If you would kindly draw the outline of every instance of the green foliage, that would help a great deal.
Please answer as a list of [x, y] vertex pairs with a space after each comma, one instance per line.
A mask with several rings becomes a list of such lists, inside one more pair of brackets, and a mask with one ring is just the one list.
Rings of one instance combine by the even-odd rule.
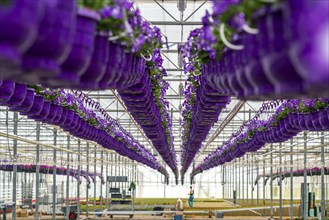
[[319, 100], [315, 101], [315, 102], [313, 106], [311, 105], [307, 106], [303, 101], [300, 102], [299, 111], [303, 113], [310, 113], [318, 110], [323, 109], [327, 107], [329, 107], [329, 104], [324, 101]]
[[256, 134], [257, 130], [256, 128], [252, 130], [249, 130], [247, 135], [249, 139], [251, 138]]
[[88, 8], [94, 10], [98, 10], [102, 8], [104, 3], [104, 1], [102, 0], [78, 0], [78, 5], [82, 7]]
[[89, 118], [88, 120], [87, 118], [87, 121], [89, 124], [94, 126], [98, 126], [98, 123], [97, 119], [93, 118]]
[[287, 117], [290, 112], [290, 109], [289, 108], [285, 108], [277, 115], [276, 119], [278, 123], [279, 122], [283, 120], [283, 119]]
[[0, 5], [9, 5], [12, 1], [13, 0], [0, 0]]
[[314, 104], [314, 110], [318, 110], [323, 109], [329, 107], [329, 104], [323, 101], [317, 100]]
[[[209, 58], [208, 52], [207, 52], [203, 50], [201, 50], [198, 55], [199, 55], [199, 58], [202, 63], [208, 63], [210, 60], [210, 56]], [[200, 71], [199, 68], [198, 70]]]
[[271, 127], [275, 127], [276, 126], [284, 119], [288, 116], [291, 111], [290, 108], [287, 107], [285, 108], [275, 116], [274, 116], [273, 120], [270, 124]]
[[311, 112], [311, 109], [304, 104], [304, 102], [300, 102], [299, 110], [303, 113], [307, 113]]
[[244, 143], [248, 141], [248, 140], [247, 136], [246, 138], [243, 138], [239, 140], [239, 142], [243, 142]]
[[[241, 1], [241, 3], [237, 5], [232, 5], [228, 7], [226, 11], [222, 13], [219, 17], [213, 19], [220, 21], [218, 22], [221, 24], [227, 24], [233, 17], [239, 13], [243, 13], [245, 16], [246, 21], [251, 25], [255, 26], [255, 22], [252, 18], [253, 14], [259, 9], [268, 4], [270, 4], [262, 1], [251, 0], [247, 0], [249, 1]], [[217, 40], [213, 47], [217, 52], [216, 59], [220, 60], [223, 51], [226, 46], [225, 46], [220, 37], [219, 27], [218, 26], [214, 26], [213, 33]], [[232, 37], [237, 31], [233, 29], [228, 26], [226, 26], [225, 31], [225, 35], [226, 39], [232, 39]], [[201, 51], [198, 55], [201, 60], [203, 63], [207, 63], [209, 60], [208, 54], [204, 55]]]
[[28, 85], [28, 87], [34, 89], [35, 93], [39, 95], [43, 95], [44, 88], [38, 85]]
[[[163, 79], [163, 74], [161, 69], [159, 68], [150, 68], [149, 74], [151, 82], [151, 86], [156, 105], [159, 107], [160, 113], [165, 119], [165, 107], [161, 100], [162, 98], [161, 90], [162, 88], [159, 82], [161, 82]], [[171, 138], [169, 130], [169, 125], [167, 120], [163, 120], [162, 122], [162, 126], [164, 127], [166, 138], [168, 145], [171, 146]], [[155, 65], [155, 63], [151, 62], [148, 62], [149, 64], [150, 66]], [[153, 64], [150, 64], [150, 63], [154, 63]]]
[[112, 31], [110, 32], [114, 35], [112, 36], [117, 36], [121, 35], [122, 30], [121, 27], [121, 25], [124, 23], [120, 20], [116, 19], [112, 17], [108, 17], [110, 18], [100, 20], [97, 29], [98, 27], [98, 31], [102, 30], [107, 32]]
[[58, 96], [58, 90], [56, 90], [55, 89], [54, 94], [46, 93], [44, 94], [44, 98], [49, 101], [54, 101]]
[[240, 5], [238, 5], [236, 10], [244, 12], [246, 19], [249, 23], [253, 23], [252, 16], [255, 12], [256, 11], [262, 7], [266, 4], [269, 4], [261, 1], [242, 1]]

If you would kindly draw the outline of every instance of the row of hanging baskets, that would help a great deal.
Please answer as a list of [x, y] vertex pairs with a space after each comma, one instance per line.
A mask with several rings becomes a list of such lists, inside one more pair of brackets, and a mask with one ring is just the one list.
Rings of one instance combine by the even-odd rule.
[[[293, 170], [292, 172], [288, 171], [287, 171], [280, 173], [273, 173], [271, 176], [270, 174], [262, 175], [257, 176], [256, 180], [255, 180], [254, 184], [257, 185], [260, 179], [263, 178], [265, 186], [268, 180], [273, 181], [276, 179], [278, 180], [278, 184], [281, 184], [282, 182], [285, 178], [296, 177], [303, 177], [304, 175], [304, 169], [300, 169], [298, 170]], [[322, 175], [322, 169], [319, 167], [315, 167], [313, 168], [307, 168], [306, 171], [306, 175], [309, 176], [318, 176]], [[323, 167], [323, 174], [325, 175], [329, 175], [329, 167]], [[272, 175], [272, 179], [271, 177]]]
[[[189, 47], [196, 43], [195, 49], [186, 53], [182, 52], [183, 56], [191, 57], [201, 63], [202, 73], [210, 86], [225, 95], [234, 96], [246, 100], [270, 100], [284, 98], [319, 97], [329, 97], [329, 48], [328, 44], [329, 30], [329, 6], [326, 1], [310, 1], [286, 0], [278, 2], [266, 1], [253, 2], [248, 0], [234, 1], [213, 1], [213, 12], [207, 12], [202, 20], [203, 26], [193, 31], [192, 41], [187, 43]], [[193, 63], [185, 62], [187, 71], [193, 71]]]
[[167, 137], [171, 137], [171, 124], [168, 128], [168, 123], [171, 123], [170, 120], [167, 108], [163, 103], [157, 104], [155, 97], [152, 83], [149, 76], [151, 70], [146, 68], [146, 73], [141, 79], [139, 83], [131, 87], [121, 90], [117, 90], [120, 96], [128, 110], [135, 120], [141, 127], [146, 135], [151, 141], [156, 150], [157, 150], [167, 164], [175, 174], [177, 177], [178, 173], [175, 149], [173, 146], [173, 138], [170, 142]]
[[[64, 176], [68, 175], [76, 179], [81, 185], [82, 181], [81, 177], [85, 178], [87, 182], [87, 186], [90, 187], [91, 183], [91, 179], [94, 184], [96, 183], [96, 177], [100, 177], [99, 178], [102, 184], [106, 184], [105, 183], [104, 177], [100, 174], [91, 172], [89, 172], [82, 170], [79, 171], [75, 169], [68, 169], [64, 167], [57, 167], [45, 165], [39, 165], [39, 173], [44, 174], [53, 174], [55, 169], [56, 175], [64, 175]], [[28, 164], [17, 164], [17, 172], [34, 173], [38, 172], [37, 171], [37, 167], [36, 165]], [[14, 164], [6, 163], [2, 164], [0, 164], [0, 170], [4, 171], [8, 171], [12, 172], [14, 169]], [[80, 172], [80, 177], [79, 175]]]
[[[117, 89], [124, 91], [136, 88], [132, 93], [140, 93], [138, 85], [146, 83], [140, 79], [151, 80], [145, 69], [147, 67], [165, 72], [159, 60], [158, 56], [163, 45], [168, 45], [163, 41], [160, 29], [151, 25], [141, 17], [139, 10], [130, 1], [122, 0], [112, 0], [108, 1], [98, 0], [89, 1], [85, 0], [12, 0], [0, 3], [0, 19], [2, 26], [0, 33], [0, 60], [2, 64], [0, 68], [1, 104], [7, 106], [14, 111], [19, 111], [30, 118], [59, 126], [77, 137], [95, 141], [103, 146], [144, 164], [168, 176], [167, 172], [156, 160], [154, 156], [125, 132], [113, 130], [110, 136], [104, 129], [106, 124], [95, 123], [95, 112], [86, 112], [84, 120], [80, 117], [79, 102], [73, 110], [70, 105], [62, 106], [48, 100], [54, 94], [48, 94], [46, 98], [34, 93], [32, 88], [26, 88], [25, 82], [34, 85], [41, 85], [45, 88], [64, 88], [88, 90]], [[161, 125], [165, 120], [168, 125], [169, 117], [161, 120], [154, 119], [157, 124], [153, 131], [158, 132], [162, 135], [160, 139], [153, 138], [155, 144], [161, 152], [165, 152], [164, 159], [173, 170], [177, 170], [174, 151], [171, 138], [162, 136], [167, 133], [171, 133], [171, 126], [164, 129]], [[151, 99], [151, 89], [147, 88], [150, 101]], [[134, 108], [141, 108], [133, 100]], [[158, 108], [155, 117], [160, 117]], [[157, 108], [153, 103], [152, 108]]]
[[0, 105], [4, 106], [8, 106], [9, 110], [14, 111], [18, 111], [21, 115], [25, 115], [30, 119], [41, 122], [58, 126], [72, 135], [77, 137], [95, 142], [107, 149], [113, 150], [121, 155], [146, 165], [153, 169], [158, 170], [161, 166], [156, 160], [154, 156], [142, 145], [138, 143], [135, 139], [112, 119], [107, 114], [100, 106], [100, 105], [81, 92], [74, 93], [60, 89], [55, 90], [49, 89], [45, 89], [39, 86], [30, 86], [12, 81], [0, 80]]
[[[125, 1], [113, 1], [109, 2], [98, 0], [93, 1], [73, 0], [13, 0], [0, 3], [0, 21], [2, 27], [0, 31], [0, 78], [33, 84], [41, 84], [46, 87], [53, 88], [72, 88], [88, 90], [111, 89], [123, 89], [138, 83], [144, 73], [146, 58], [142, 55], [149, 56], [154, 48], [149, 47], [150, 51], [142, 51], [143, 45], [150, 44], [157, 37], [158, 29], [152, 28], [142, 19], [138, 10], [134, 9], [132, 3]], [[114, 13], [113, 9], [120, 11], [119, 15]]]
[[[320, 98], [318, 99], [304, 99], [298, 100], [296, 99], [284, 101], [280, 106], [278, 101], [274, 101], [264, 104], [257, 115], [251, 120], [243, 124], [240, 129], [235, 133], [233, 133], [229, 140], [224, 142], [219, 148], [207, 156], [193, 171], [191, 175], [194, 176], [198, 173], [226, 163], [243, 156], [248, 152], [254, 152], [262, 148], [265, 144], [285, 142], [295, 136], [300, 132], [305, 131], [329, 131], [329, 99]], [[276, 108], [275, 114], [267, 115], [262, 111], [272, 110]]]
[[192, 107], [192, 111], [187, 115], [185, 120], [190, 120], [188, 129], [188, 135], [185, 137], [183, 137], [182, 156], [182, 167], [181, 172], [183, 177], [186, 171], [192, 162], [195, 156], [198, 152], [202, 145], [202, 143], [206, 138], [209, 132], [213, 125], [217, 120], [222, 110], [230, 101], [230, 97], [224, 96], [219, 92], [211, 88], [204, 79], [205, 78], [201, 77], [201, 81], [195, 96], [196, 100]]

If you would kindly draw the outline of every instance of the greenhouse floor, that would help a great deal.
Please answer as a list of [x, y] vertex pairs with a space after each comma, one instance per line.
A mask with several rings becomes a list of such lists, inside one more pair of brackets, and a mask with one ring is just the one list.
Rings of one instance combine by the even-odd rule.
[[[270, 213], [269, 204], [265, 203], [266, 209], [263, 210], [260, 205], [258, 210], [249, 210], [249, 208], [257, 208], [256, 201], [249, 201], [249, 206], [245, 205], [245, 206], [234, 205], [231, 201], [224, 200], [212, 201], [201, 201], [197, 200], [197, 202], [195, 202], [193, 207], [188, 207], [186, 201], [184, 201], [184, 220], [195, 219], [203, 220], [210, 219], [215, 219], [215, 211], [224, 210], [224, 219], [240, 220], [245, 219], [265, 220], [269, 219]], [[96, 217], [91, 213], [94, 212], [90, 209], [89, 218], [88, 218], [84, 212], [80, 217], [81, 219], [135, 219], [142, 220], [155, 219], [172, 220], [174, 216], [174, 213], [167, 213], [160, 216], [156, 216], [152, 215], [152, 211], [148, 209], [149, 211], [136, 210], [137, 213], [131, 218], [129, 218], [129, 215], [115, 215], [111, 218], [108, 212], [108, 215], [104, 214], [103, 217]], [[289, 219], [289, 207], [284, 207], [282, 211], [283, 215], [283, 219]], [[279, 213], [279, 209], [274, 207], [273, 213], [275, 217], [274, 219], [278, 219]], [[52, 219], [50, 215], [43, 214], [39, 219], [45, 220]], [[28, 217], [18, 217], [17, 219], [23, 220], [24, 219], [28, 220], [36, 218], [33, 215]], [[297, 219], [299, 211], [297, 205], [294, 208], [294, 215]], [[156, 206], [161, 206], [159, 203], [157, 204], [147, 204], [151, 206], [150, 208]], [[59, 216], [59, 214], [55, 219], [64, 219], [63, 215]], [[11, 214], [7, 214], [7, 219], [12, 219]], [[170, 208], [166, 208], [165, 211], [169, 211], [173, 209]], [[114, 212], [120, 212], [120, 210], [111, 210]], [[237, 211], [235, 210], [241, 208], [244, 210]], [[274, 206], [277, 206], [276, 201], [274, 201]], [[170, 203], [170, 205], [166, 205], [174, 207], [174, 205]], [[230, 212], [226, 212], [231, 209], [235, 209]], [[89, 208], [94, 208], [91, 205]], [[252, 202], [255, 205], [251, 205]], [[137, 207], [142, 205], [136, 205]], [[265, 217], [261, 215], [263, 213]]]

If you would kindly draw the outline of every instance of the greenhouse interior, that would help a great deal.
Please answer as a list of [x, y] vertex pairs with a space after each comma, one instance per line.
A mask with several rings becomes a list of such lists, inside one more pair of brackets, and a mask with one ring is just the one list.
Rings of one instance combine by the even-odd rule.
[[0, 0], [0, 219], [137, 219], [141, 220], [154, 219], [178, 220], [199, 219], [304, 219], [329, 219], [329, 176], [329, 53], [329, 0], [171, 0], [102, 0]]

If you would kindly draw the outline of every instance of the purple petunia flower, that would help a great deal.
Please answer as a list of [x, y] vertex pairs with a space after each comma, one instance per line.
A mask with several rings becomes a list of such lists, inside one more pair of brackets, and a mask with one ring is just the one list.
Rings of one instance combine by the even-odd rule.
[[155, 63], [156, 67], [162, 67], [163, 59], [161, 55], [161, 50], [157, 48], [157, 49], [154, 50], [152, 57], [152, 62], [154, 62]]
[[115, 18], [116, 19], [123, 19], [123, 10], [120, 6], [116, 5], [112, 6], [107, 6], [100, 10], [100, 13], [103, 19], [105, 19], [111, 17]]
[[138, 52], [142, 47], [145, 43], [146, 41], [146, 39], [144, 35], [140, 35], [133, 43], [132, 51], [134, 52]]

